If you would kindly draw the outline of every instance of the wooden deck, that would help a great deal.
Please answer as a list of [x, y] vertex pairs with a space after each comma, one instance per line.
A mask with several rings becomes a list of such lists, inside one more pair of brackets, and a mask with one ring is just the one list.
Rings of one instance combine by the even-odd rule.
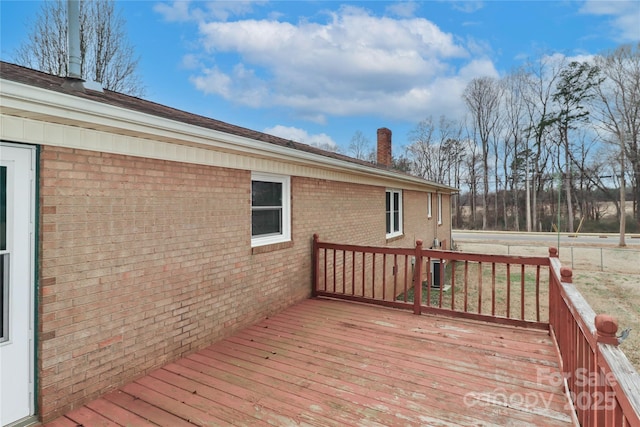
[[495, 325], [474, 321], [424, 315], [416, 316], [408, 312], [341, 301], [310, 299], [189, 356], [167, 365], [52, 422], [46, 426], [188, 426], [265, 425], [288, 426], [300, 425], [317, 426], [426, 426], [475, 425], [480, 426], [573, 425], [571, 410], [563, 390], [555, 347], [546, 331]]

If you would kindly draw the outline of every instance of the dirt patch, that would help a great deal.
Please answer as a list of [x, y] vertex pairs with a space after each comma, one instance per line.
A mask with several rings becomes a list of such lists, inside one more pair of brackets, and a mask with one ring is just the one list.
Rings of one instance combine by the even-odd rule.
[[[618, 318], [619, 332], [626, 328], [632, 328], [630, 336], [620, 346], [636, 369], [640, 372], [640, 253], [636, 250], [619, 249], [609, 247], [578, 246], [561, 248], [560, 259], [563, 265], [572, 267], [574, 284], [597, 314], [606, 313]], [[547, 256], [547, 248], [539, 246], [514, 245], [504, 242], [493, 241], [480, 243], [457, 240], [458, 249], [466, 252], [499, 254]]]

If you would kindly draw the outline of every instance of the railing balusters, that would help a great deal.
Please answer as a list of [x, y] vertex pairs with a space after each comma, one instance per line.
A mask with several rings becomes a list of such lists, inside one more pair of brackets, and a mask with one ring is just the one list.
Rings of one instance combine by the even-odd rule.
[[452, 259], [451, 264], [451, 310], [455, 311], [455, 281], [456, 261]]
[[521, 320], [525, 320], [525, 265], [521, 263], [521, 301], [520, 299], [521, 307]]
[[364, 297], [366, 296], [365, 289], [365, 280], [366, 260], [366, 254], [363, 250], [362, 255], [362, 296]]
[[403, 288], [404, 301], [406, 304], [408, 297], [408, 285], [407, 283], [409, 275], [408, 274], [408, 268], [409, 260], [408, 256], [405, 255], [404, 270], [404, 290]]
[[468, 269], [469, 261], [465, 259], [464, 270], [464, 312], [468, 312]]
[[432, 266], [431, 257], [426, 257], [426, 265], [427, 287], [427, 295], [426, 300], [427, 306], [431, 306], [431, 291], [433, 284], [432, 274], [431, 267]]
[[491, 316], [495, 316], [496, 293], [496, 263], [492, 263], [492, 303]]
[[334, 250], [332, 250], [333, 257], [332, 255], [333, 265], [333, 270], [332, 268], [333, 276], [333, 291], [335, 294], [336, 290], [336, 284], [337, 280], [336, 279], [336, 264], [337, 252], [334, 248]]
[[356, 252], [352, 250], [352, 274], [351, 283], [352, 295], [355, 295], [356, 289], [356, 279], [355, 281], [356, 273]]
[[[372, 287], [371, 285], [372, 293], [372, 298], [374, 299], [376, 298], [376, 294], [375, 290], [376, 286], [376, 275], [375, 268], [376, 262], [375, 264], [376, 258], [376, 253], [371, 253], [372, 259]], [[384, 296], [383, 294], [383, 298], [384, 300]]]
[[345, 294], [347, 293], [346, 276], [346, 253], [344, 249], [342, 252], [342, 279], [343, 293]]
[[536, 266], [536, 287], [535, 285], [536, 291], [536, 321], [540, 323], [540, 265]]
[[394, 284], [393, 287], [393, 296], [394, 300], [396, 298], [398, 294], [397, 287], [398, 267], [397, 258], [397, 254], [394, 254], [393, 269]]
[[323, 288], [324, 290], [328, 290], [327, 283], [327, 248], [324, 248], [324, 284]]
[[482, 314], [482, 262], [478, 262], [478, 314]]
[[507, 264], [506, 267], [506, 317], [510, 318], [510, 313], [511, 293], [511, 279], [510, 264]]

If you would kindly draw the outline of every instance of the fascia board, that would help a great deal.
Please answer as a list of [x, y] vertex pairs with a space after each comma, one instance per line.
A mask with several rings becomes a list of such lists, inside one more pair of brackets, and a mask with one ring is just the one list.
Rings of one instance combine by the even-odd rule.
[[181, 122], [141, 112], [12, 81], [0, 79], [0, 110], [12, 115], [22, 115], [26, 117], [68, 124], [72, 122], [80, 124], [84, 127], [109, 131], [129, 135], [145, 136], [149, 138], [176, 143], [181, 141], [202, 145], [221, 150], [265, 157], [339, 171], [380, 177], [399, 182], [403, 182], [451, 193], [458, 190], [444, 185], [426, 181], [419, 178], [384, 170], [372, 168], [342, 160], [255, 140], [245, 137]]

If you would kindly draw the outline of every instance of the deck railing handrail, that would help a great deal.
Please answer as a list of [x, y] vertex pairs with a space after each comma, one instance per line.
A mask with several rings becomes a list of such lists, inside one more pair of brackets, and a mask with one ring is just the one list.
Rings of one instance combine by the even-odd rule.
[[613, 317], [606, 315], [597, 315], [582, 295], [572, 283], [572, 269], [562, 267], [557, 257], [557, 251], [552, 248], [550, 252], [551, 257], [549, 302], [550, 318], [550, 331], [558, 347], [564, 383], [575, 410], [579, 422], [583, 427], [640, 426], [640, 377], [622, 350], [618, 348], [617, 322]]
[[[317, 234], [313, 236], [313, 294], [412, 310], [415, 314], [432, 313], [531, 327], [543, 327], [548, 330], [557, 346], [562, 375], [559, 381], [563, 383], [580, 424], [588, 427], [640, 426], [640, 377], [618, 345], [617, 321], [609, 315], [597, 315], [572, 282], [572, 269], [562, 267], [555, 248], [549, 248], [549, 257], [530, 257], [469, 253], [424, 249], [420, 240], [414, 248], [400, 248], [348, 245], [320, 242]], [[535, 268], [535, 291], [536, 319], [525, 321], [525, 268]], [[504, 266], [506, 271], [506, 316], [496, 315], [495, 296], [497, 265]], [[491, 266], [491, 295], [494, 300], [489, 313], [482, 313], [482, 298], [483, 264]], [[478, 274], [477, 310], [468, 309], [468, 286], [469, 263], [476, 263]], [[540, 267], [547, 267], [549, 271], [548, 299], [541, 303], [548, 304], [548, 321], [540, 319]], [[509, 301], [514, 291], [511, 287], [512, 266], [520, 266], [520, 289], [520, 313], [510, 312]], [[430, 295], [424, 303], [423, 287], [428, 295], [436, 275], [430, 271], [433, 259], [439, 265], [440, 285], [435, 305], [431, 305]], [[445, 274], [442, 265], [446, 260], [450, 264], [448, 280], [452, 283], [449, 308], [443, 306], [443, 285]], [[455, 307], [456, 274], [464, 274], [463, 306]], [[454, 263], [464, 266], [458, 273]], [[413, 292], [412, 301], [407, 298], [409, 292]], [[404, 298], [396, 298], [401, 290]], [[402, 276], [401, 283], [397, 283], [397, 276]], [[393, 283], [386, 283], [390, 275]]]

